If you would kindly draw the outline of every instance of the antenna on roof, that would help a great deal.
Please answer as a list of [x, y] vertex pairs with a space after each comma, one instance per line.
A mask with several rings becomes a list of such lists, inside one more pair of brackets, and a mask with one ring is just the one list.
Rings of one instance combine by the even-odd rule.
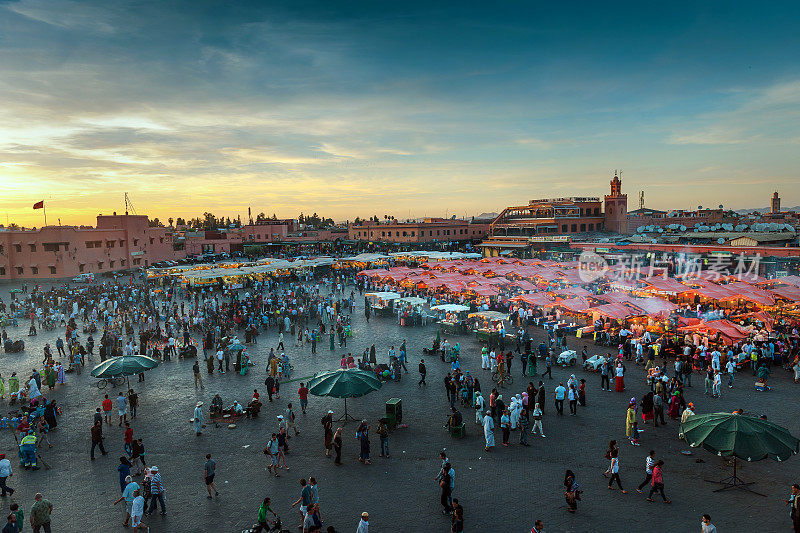
[[639, 198], [639, 209], [644, 209], [645, 205], [645, 199], [644, 201], [645, 195], [644, 191], [640, 191]]
[[125, 207], [125, 214], [128, 215], [130, 211], [131, 212], [135, 215], [137, 214], [135, 209], [131, 201], [127, 192], [124, 193]]

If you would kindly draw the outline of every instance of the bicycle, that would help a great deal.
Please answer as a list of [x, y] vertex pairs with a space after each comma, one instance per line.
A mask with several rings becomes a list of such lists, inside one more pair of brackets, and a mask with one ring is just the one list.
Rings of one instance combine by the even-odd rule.
[[[513, 376], [509, 373], [505, 373], [502, 379], [502, 383], [510, 385], [513, 384]], [[500, 383], [500, 374], [496, 369], [492, 374], [492, 381], [496, 383]]]
[[121, 376], [116, 376], [111, 378], [103, 378], [99, 379], [96, 383], [98, 389], [104, 389], [109, 385], [113, 388], [125, 383], [125, 378]]

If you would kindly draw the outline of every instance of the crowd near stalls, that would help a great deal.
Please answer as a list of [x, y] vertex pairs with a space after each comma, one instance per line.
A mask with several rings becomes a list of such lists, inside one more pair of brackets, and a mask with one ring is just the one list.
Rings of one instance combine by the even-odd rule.
[[422, 308], [427, 302], [432, 318], [440, 323], [442, 333], [453, 336], [471, 331], [491, 346], [502, 344], [522, 325], [535, 324], [545, 327], [553, 336], [575, 335], [607, 348], [610, 354], [654, 365], [655, 355], [683, 357], [687, 370], [723, 372], [729, 358], [739, 367], [749, 365], [765, 379], [773, 362], [797, 370], [799, 379], [797, 326], [800, 322], [800, 276], [791, 276], [768, 280], [751, 273], [729, 275], [701, 269], [678, 277], [669, 277], [662, 271], [640, 273], [616, 264], [600, 272], [586, 270], [579, 261], [559, 262], [545, 260], [492, 258], [480, 260], [465, 259], [421, 262], [415, 268], [404, 265], [362, 270], [356, 275], [373, 294], [389, 294], [398, 302], [413, 300]]

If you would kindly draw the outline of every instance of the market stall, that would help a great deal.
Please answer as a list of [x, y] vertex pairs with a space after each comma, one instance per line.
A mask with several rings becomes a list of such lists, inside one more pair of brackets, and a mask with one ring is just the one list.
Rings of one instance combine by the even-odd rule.
[[392, 305], [394, 300], [401, 298], [401, 295], [395, 292], [387, 291], [375, 292], [365, 293], [365, 298], [369, 300], [370, 306], [373, 310], [376, 316], [391, 316], [393, 310]]
[[436, 312], [439, 318], [438, 323], [443, 334], [450, 335], [458, 335], [464, 333], [468, 330], [467, 321], [467, 315], [470, 307], [458, 304], [443, 304], [431, 307], [431, 311]]
[[509, 318], [508, 314], [503, 313], [496, 311], [478, 311], [468, 315], [471, 324], [471, 328], [476, 334], [477, 339], [482, 342], [487, 342], [491, 344], [499, 339], [505, 330], [505, 323]]

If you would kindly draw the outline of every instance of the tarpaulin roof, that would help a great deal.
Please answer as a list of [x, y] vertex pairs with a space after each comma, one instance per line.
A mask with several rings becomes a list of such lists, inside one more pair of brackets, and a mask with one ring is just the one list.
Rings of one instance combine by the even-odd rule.
[[772, 293], [783, 299], [794, 302], [800, 301], [800, 288], [790, 285], [781, 285], [769, 290]]
[[590, 308], [590, 304], [588, 300], [584, 297], [576, 297], [574, 298], [562, 299], [557, 302], [557, 305], [568, 309], [573, 311], [578, 312], [584, 311]]
[[552, 306], [556, 305], [556, 302], [552, 300], [544, 293], [536, 293], [534, 294], [525, 294], [515, 297], [511, 299], [512, 301], [528, 303], [528, 304], [543, 307]]
[[[673, 278], [667, 278], [660, 276], [654, 276], [652, 277], [644, 278], [643, 281], [653, 289], [658, 292], [679, 293], [690, 290], [691, 288], [681, 283], [677, 280]], [[649, 288], [645, 288], [646, 291]]]
[[621, 321], [637, 314], [632, 309], [625, 305], [618, 303], [610, 303], [595, 307], [589, 309], [592, 312], [597, 312], [616, 320]]
[[591, 293], [585, 289], [580, 287], [567, 287], [569, 288], [560, 289], [553, 292], [560, 296], [580, 296], [584, 297], [592, 295]]
[[725, 285], [724, 287], [734, 292], [742, 298], [763, 305], [774, 305], [774, 296], [767, 291], [744, 282], [735, 282]]

